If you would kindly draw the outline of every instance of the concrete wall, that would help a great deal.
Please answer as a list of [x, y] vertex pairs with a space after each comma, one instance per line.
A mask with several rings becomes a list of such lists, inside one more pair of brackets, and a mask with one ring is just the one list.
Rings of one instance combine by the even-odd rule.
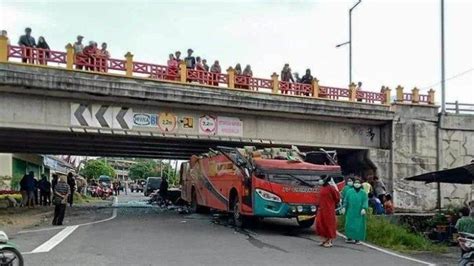
[[[437, 194], [437, 188], [435, 184], [425, 184], [421, 182], [407, 182], [404, 178], [440, 169], [457, 167], [469, 163], [474, 157], [474, 131], [464, 127], [456, 128], [460, 117], [452, 115], [441, 119], [450, 124], [452, 129], [438, 129], [438, 117], [435, 108], [423, 107], [418, 107], [410, 105], [397, 105], [393, 107], [397, 114], [397, 118], [394, 123], [393, 169], [393, 190], [395, 203], [398, 208], [410, 210], [428, 210], [436, 208]], [[459, 185], [441, 184], [441, 190], [442, 206], [458, 205], [470, 198], [471, 186]], [[441, 137], [441, 153], [438, 149], [439, 143], [437, 137], [439, 133]], [[470, 116], [462, 124], [471, 124]], [[438, 163], [438, 153], [440, 157]]]
[[12, 176], [12, 154], [6, 153], [0, 153], [0, 176]]

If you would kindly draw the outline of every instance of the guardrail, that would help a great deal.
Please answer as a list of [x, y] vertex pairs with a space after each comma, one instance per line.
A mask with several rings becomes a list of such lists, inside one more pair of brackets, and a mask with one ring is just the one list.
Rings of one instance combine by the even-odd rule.
[[[0, 62], [22, 62], [28, 64], [42, 65], [55, 64], [60, 67], [64, 67], [69, 70], [88, 71], [103, 73], [121, 74], [127, 77], [138, 77], [164, 81], [168, 81], [184, 83], [191, 83], [202, 86], [214, 86], [234, 89], [249, 90], [264, 93], [270, 93], [291, 96], [307, 97], [347, 101], [354, 101], [375, 104], [390, 104], [391, 89], [384, 87], [378, 92], [367, 91], [357, 89], [355, 84], [350, 84], [348, 88], [340, 88], [328, 86], [320, 86], [318, 80], [313, 80], [311, 84], [301, 83], [292, 83], [278, 80], [279, 76], [275, 73], [268, 79], [249, 76], [236, 75], [235, 70], [230, 67], [226, 73], [216, 73], [192, 69], [187, 69], [185, 63], [181, 62], [178, 68], [148, 63], [133, 61], [133, 55], [129, 52], [125, 55], [125, 59], [119, 59], [96, 55], [88, 56], [74, 54], [73, 45], [67, 44], [65, 52], [20, 46], [8, 45], [8, 38], [0, 35]], [[413, 89], [411, 93], [403, 93], [403, 87], [397, 86], [397, 102], [420, 104], [434, 104], [434, 91], [430, 90], [427, 95], [420, 95], [417, 88]]]
[[447, 102], [446, 105], [446, 110], [449, 111], [453, 111], [457, 114], [474, 114], [474, 104], [464, 103], [460, 103], [457, 101], [453, 102]]

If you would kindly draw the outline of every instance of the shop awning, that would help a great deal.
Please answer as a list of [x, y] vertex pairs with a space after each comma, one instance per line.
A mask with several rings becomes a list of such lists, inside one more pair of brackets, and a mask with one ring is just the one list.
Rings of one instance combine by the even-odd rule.
[[406, 180], [413, 181], [419, 181], [429, 183], [434, 183], [432, 182], [441, 183], [464, 184], [472, 184], [474, 180], [474, 163], [455, 168], [443, 170], [427, 173], [406, 178]]

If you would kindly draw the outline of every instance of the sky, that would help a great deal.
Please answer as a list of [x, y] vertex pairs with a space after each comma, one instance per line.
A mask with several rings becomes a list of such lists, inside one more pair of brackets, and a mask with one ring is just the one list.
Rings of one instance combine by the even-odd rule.
[[[85, 36], [85, 41], [107, 42], [113, 58], [122, 58], [128, 50], [134, 54], [137, 61], [165, 64], [169, 53], [179, 50], [184, 53], [189, 48], [193, 48], [195, 55], [205, 58], [211, 63], [217, 59], [223, 68], [240, 63], [244, 66], [250, 64], [256, 77], [269, 78], [273, 72], [279, 73], [284, 63], [289, 63], [293, 72], [303, 73], [308, 67], [324, 86], [347, 87], [349, 82], [348, 45], [336, 49], [337, 44], [348, 41], [348, 10], [357, 1], [345, 0], [241, 1], [200, 1], [196, 0], [154, 1], [74, 1], [70, 0], [52, 1], [22, 1], [0, 0], [0, 28], [7, 30], [12, 43], [16, 43], [26, 26], [33, 28], [33, 37], [44, 36], [53, 50], [63, 50], [68, 42], [73, 42], [78, 34]], [[362, 81], [364, 90], [379, 91], [382, 85], [393, 88], [400, 84], [409, 90], [416, 86], [424, 93], [430, 88], [436, 89], [438, 103], [440, 99], [441, 62], [440, 41], [440, 0], [365, 0], [353, 11], [353, 82]], [[474, 103], [474, 24], [474, 0], [447, 0], [445, 4], [446, 64], [446, 97], [448, 102]]]

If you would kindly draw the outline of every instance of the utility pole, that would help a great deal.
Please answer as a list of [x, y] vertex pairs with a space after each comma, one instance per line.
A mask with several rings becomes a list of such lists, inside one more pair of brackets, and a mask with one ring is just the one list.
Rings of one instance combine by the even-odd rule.
[[445, 44], [444, 40], [445, 40], [444, 19], [444, 0], [441, 0], [441, 114], [445, 114], [446, 110], [446, 106], [445, 100], [446, 102], [445, 93]]
[[338, 48], [344, 45], [348, 44], [349, 46], [349, 84], [352, 84], [352, 11], [360, 4], [362, 0], [359, 0], [355, 5], [350, 8], [349, 13], [349, 41], [336, 45], [336, 48]]

